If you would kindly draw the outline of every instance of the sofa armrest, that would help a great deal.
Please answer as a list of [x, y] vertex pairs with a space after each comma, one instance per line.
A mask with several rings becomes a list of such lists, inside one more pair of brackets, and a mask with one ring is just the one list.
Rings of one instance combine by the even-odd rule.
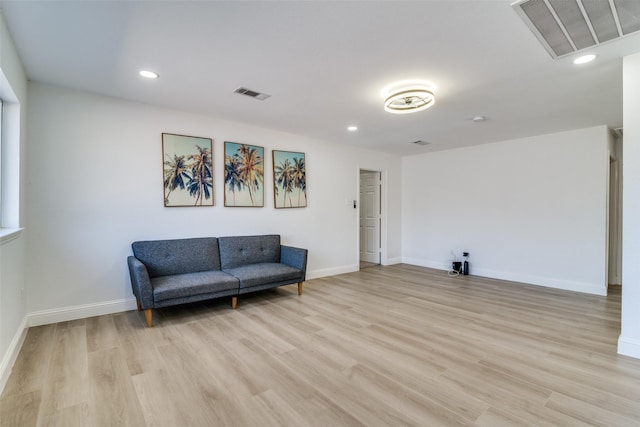
[[146, 267], [140, 260], [133, 256], [129, 256], [127, 260], [131, 279], [132, 290], [138, 301], [142, 309], [148, 309], [153, 308], [153, 290], [148, 272]]
[[308, 250], [299, 248], [281, 245], [281, 263], [290, 266], [294, 268], [299, 269], [303, 272], [303, 282], [306, 277], [306, 270]]

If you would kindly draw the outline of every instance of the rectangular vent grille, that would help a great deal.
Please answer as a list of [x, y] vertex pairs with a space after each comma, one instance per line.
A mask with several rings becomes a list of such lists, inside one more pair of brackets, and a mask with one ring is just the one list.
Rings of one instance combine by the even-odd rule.
[[233, 93], [237, 93], [241, 94], [260, 100], [264, 100], [270, 97], [271, 95], [264, 93], [262, 93], [255, 91], [242, 87], [235, 89]]
[[529, 27], [553, 58], [561, 57], [632, 33], [640, 30], [640, 1], [636, 0], [521, 0], [511, 5]]

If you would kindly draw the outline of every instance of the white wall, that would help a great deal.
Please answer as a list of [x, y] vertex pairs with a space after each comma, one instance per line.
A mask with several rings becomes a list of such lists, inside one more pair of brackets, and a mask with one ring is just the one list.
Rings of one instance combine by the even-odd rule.
[[[29, 174], [28, 178], [29, 226], [29, 245], [28, 298], [29, 324], [45, 323], [65, 318], [133, 308], [126, 258], [133, 240], [149, 239], [280, 233], [284, 244], [309, 248], [308, 278], [358, 270], [357, 210], [344, 201], [357, 199], [359, 167], [384, 171], [388, 181], [388, 235], [400, 236], [400, 158], [386, 154], [337, 146], [327, 142], [226, 121], [35, 83], [31, 83], [29, 93]], [[161, 132], [214, 138], [215, 207], [164, 208], [163, 203]], [[227, 208], [223, 206], [223, 144], [225, 140], [265, 146], [265, 208]], [[273, 149], [306, 152], [309, 207], [300, 209], [273, 209], [273, 196], [271, 153]], [[388, 238], [387, 259], [400, 259], [400, 238]]]
[[[3, 131], [2, 171], [3, 225], [14, 229], [23, 225], [25, 208], [23, 189], [19, 186], [25, 175], [25, 160], [21, 155], [24, 151], [26, 136], [27, 79], [20, 60], [4, 22], [4, 18], [0, 12], [0, 88], [0, 97], [11, 101], [5, 108]], [[25, 281], [26, 237], [21, 233], [12, 235], [11, 239], [7, 239], [3, 232], [0, 234], [0, 259], [0, 393], [3, 389], [24, 336], [24, 329], [26, 309], [24, 295]]]
[[618, 347], [619, 353], [640, 358], [640, 181], [640, 111], [640, 100], [637, 96], [640, 92], [640, 53], [623, 58], [623, 114], [624, 132], [623, 155], [623, 224], [622, 275], [622, 324]]
[[471, 274], [598, 294], [606, 295], [606, 225], [608, 161], [607, 145], [609, 132], [605, 126], [402, 158], [402, 198], [403, 262], [442, 269], [449, 269], [452, 249], [460, 261], [463, 250], [470, 253]]

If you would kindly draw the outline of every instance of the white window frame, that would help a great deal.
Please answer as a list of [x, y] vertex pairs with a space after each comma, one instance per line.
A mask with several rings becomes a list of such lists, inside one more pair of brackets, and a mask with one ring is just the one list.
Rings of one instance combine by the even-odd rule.
[[20, 105], [16, 96], [4, 74], [0, 68], [0, 97], [3, 101], [2, 116], [2, 123], [0, 141], [0, 245], [16, 238], [22, 230], [20, 226], [20, 126]]

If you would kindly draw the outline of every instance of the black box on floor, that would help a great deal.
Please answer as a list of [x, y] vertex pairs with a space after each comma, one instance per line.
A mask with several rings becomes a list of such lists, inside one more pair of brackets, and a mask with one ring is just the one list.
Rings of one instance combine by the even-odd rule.
[[460, 275], [462, 272], [462, 262], [456, 261], [455, 260], [452, 264], [452, 267], [453, 271], [458, 272]]

